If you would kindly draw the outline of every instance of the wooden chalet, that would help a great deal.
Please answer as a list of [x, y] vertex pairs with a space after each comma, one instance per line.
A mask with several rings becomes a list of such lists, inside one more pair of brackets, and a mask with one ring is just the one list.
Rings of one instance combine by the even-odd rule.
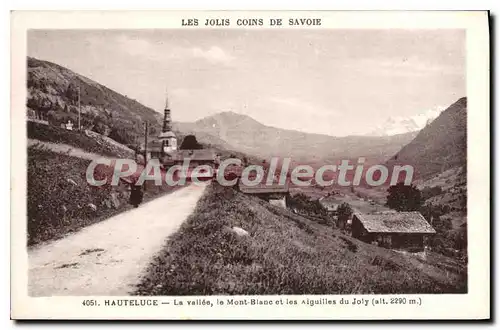
[[268, 202], [273, 205], [279, 206], [285, 208], [287, 207], [287, 199], [289, 196], [289, 188], [288, 184], [282, 185], [275, 183], [271, 185], [266, 185], [265, 182], [259, 184], [255, 186], [251, 186], [245, 185], [240, 181], [238, 185], [238, 189], [244, 194], [253, 195]]
[[381, 212], [369, 214], [356, 213], [353, 215], [351, 228], [353, 237], [368, 243], [376, 244], [381, 247], [398, 250], [404, 250], [410, 252], [419, 252], [424, 251], [425, 245], [428, 238], [436, 233], [434, 229], [419, 212], [394, 212]]

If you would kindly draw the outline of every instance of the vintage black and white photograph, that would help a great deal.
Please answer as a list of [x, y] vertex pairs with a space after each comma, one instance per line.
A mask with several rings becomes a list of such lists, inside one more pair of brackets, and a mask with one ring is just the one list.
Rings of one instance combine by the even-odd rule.
[[26, 219], [25, 243], [27, 251], [27, 294], [31, 297], [108, 296], [107, 300], [87, 300], [90, 306], [123, 306], [114, 296], [127, 296], [143, 306], [156, 302], [148, 298], [170, 296], [161, 304], [183, 304], [182, 296], [224, 296], [224, 305], [274, 305], [265, 297], [291, 295], [283, 304], [302, 305], [307, 294], [306, 306], [340, 304], [323, 295], [341, 295], [352, 304], [368, 308], [374, 302], [360, 295], [414, 295], [399, 304], [420, 305], [424, 294], [463, 296], [470, 293], [469, 263], [471, 244], [468, 228], [468, 120], [471, 116], [467, 79], [467, 34], [465, 28], [324, 28], [325, 20], [309, 14], [305, 19], [298, 15], [284, 15], [283, 24], [290, 28], [257, 28], [269, 23], [258, 16], [237, 19], [182, 15], [178, 19], [179, 28], [133, 29], [29, 29], [26, 33], [25, 81]]

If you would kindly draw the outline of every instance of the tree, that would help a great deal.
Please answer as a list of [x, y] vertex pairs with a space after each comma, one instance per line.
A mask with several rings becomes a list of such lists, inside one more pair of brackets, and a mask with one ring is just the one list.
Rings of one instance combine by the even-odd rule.
[[74, 83], [70, 83], [67, 87], [66, 91], [65, 92], [65, 96], [70, 100], [72, 104], [76, 104], [76, 103], [78, 99], [78, 86]]
[[57, 125], [59, 124], [58, 119], [59, 119], [56, 112], [52, 110], [51, 110], [46, 113], [46, 115], [47, 121], [52, 125], [58, 126]]
[[420, 190], [413, 185], [406, 185], [402, 182], [401, 182], [391, 187], [387, 190], [388, 194], [386, 206], [392, 209], [399, 211], [415, 211], [419, 210], [423, 202]]
[[347, 203], [345, 202], [338, 206], [337, 211], [337, 227], [341, 228], [345, 228], [345, 226], [348, 220], [352, 215], [353, 211], [352, 207]]
[[203, 146], [197, 142], [197, 140], [195, 136], [193, 135], [187, 135], [184, 139], [179, 149], [184, 150], [199, 149], [203, 149]]
[[133, 136], [130, 129], [113, 127], [110, 132], [108, 136], [112, 139], [122, 144], [126, 145], [134, 142], [135, 140], [135, 136]]

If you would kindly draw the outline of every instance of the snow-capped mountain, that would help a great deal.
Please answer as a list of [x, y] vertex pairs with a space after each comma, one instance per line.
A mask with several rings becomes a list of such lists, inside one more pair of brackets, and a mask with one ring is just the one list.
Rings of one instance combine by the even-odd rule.
[[425, 127], [429, 123], [439, 116], [439, 115], [446, 107], [437, 107], [427, 111], [423, 113], [408, 117], [403, 117], [399, 116], [395, 117], [389, 117], [384, 124], [378, 126], [374, 130], [367, 134], [371, 136], [388, 136], [405, 133], [411, 132], [418, 131]]

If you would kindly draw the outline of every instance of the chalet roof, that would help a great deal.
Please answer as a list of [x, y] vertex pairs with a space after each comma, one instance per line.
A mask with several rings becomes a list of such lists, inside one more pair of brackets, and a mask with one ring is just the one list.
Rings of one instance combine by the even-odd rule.
[[419, 212], [380, 212], [368, 214], [356, 213], [353, 215], [356, 216], [368, 232], [377, 233], [387, 233], [391, 232], [396, 233], [423, 233], [428, 234], [437, 233], [434, 229]]
[[251, 186], [245, 185], [240, 181], [239, 186], [240, 191], [246, 194], [252, 194], [273, 193], [287, 193], [289, 190], [288, 184], [282, 185], [277, 184], [279, 183], [274, 183], [271, 185], [266, 185], [265, 182], [255, 186]]

